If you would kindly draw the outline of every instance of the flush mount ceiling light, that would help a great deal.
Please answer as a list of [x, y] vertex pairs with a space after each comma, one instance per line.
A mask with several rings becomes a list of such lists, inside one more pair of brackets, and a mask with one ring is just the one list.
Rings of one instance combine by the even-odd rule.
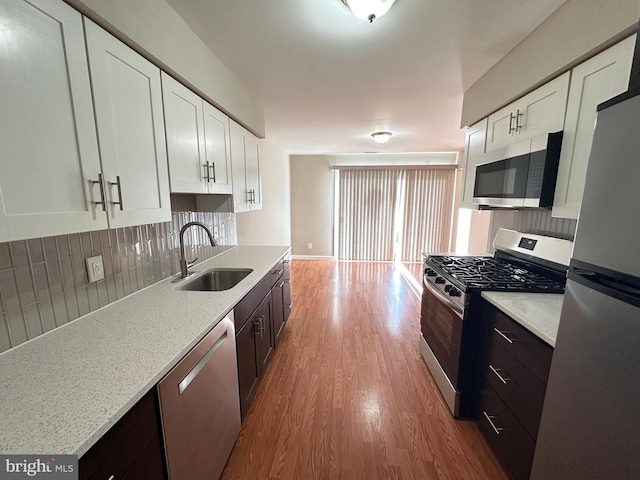
[[392, 136], [392, 132], [376, 132], [371, 134], [372, 137], [377, 143], [382, 144], [386, 143], [390, 138]]
[[387, 13], [396, 0], [342, 0], [343, 3], [348, 6], [356, 17], [364, 20], [368, 20], [371, 24], [375, 19], [380, 17]]

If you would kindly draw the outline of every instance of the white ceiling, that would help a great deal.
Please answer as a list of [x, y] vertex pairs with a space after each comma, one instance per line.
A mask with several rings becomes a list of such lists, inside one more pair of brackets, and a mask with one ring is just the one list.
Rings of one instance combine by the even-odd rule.
[[[265, 106], [266, 135], [290, 154], [325, 154], [365, 152], [423, 152], [462, 150], [465, 132], [459, 129], [463, 92], [558, 8], [566, 0], [398, 0], [386, 15], [370, 24], [353, 16], [341, 0], [166, 0], [213, 52]], [[386, 145], [378, 146], [369, 135], [379, 130], [390, 130], [394, 135]]]

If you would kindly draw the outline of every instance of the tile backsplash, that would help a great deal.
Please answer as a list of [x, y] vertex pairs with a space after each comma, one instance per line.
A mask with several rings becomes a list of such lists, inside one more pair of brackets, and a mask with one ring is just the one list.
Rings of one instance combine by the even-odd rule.
[[[0, 352], [7, 350], [174, 274], [179, 271], [179, 230], [188, 221], [199, 221], [212, 228], [219, 246], [211, 247], [205, 232], [198, 228], [189, 229], [185, 235], [186, 254], [188, 259], [198, 257], [201, 262], [237, 244], [236, 218], [234, 213], [174, 211], [170, 222], [9, 242], [0, 244]], [[85, 257], [103, 255], [105, 279], [89, 284], [87, 280]]]
[[577, 224], [577, 220], [557, 218], [551, 216], [551, 210], [547, 209], [526, 209], [522, 210], [505, 211], [501, 210], [493, 211], [490, 223], [487, 251], [493, 252], [493, 240], [499, 228], [505, 228], [515, 230], [524, 233], [528, 233], [555, 237], [570, 240], [574, 239]]

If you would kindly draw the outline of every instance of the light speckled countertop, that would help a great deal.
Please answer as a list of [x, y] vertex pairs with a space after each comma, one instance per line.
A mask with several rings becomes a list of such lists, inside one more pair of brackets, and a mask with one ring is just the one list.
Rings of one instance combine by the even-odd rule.
[[6, 454], [83, 454], [99, 439], [194, 346], [199, 342], [288, 251], [290, 247], [235, 247], [192, 268], [200, 272], [210, 268], [252, 268], [253, 272], [231, 289], [221, 292], [190, 292], [177, 290], [171, 278], [162, 281], [23, 344], [0, 355], [0, 452]]
[[563, 299], [563, 295], [559, 294], [509, 292], [482, 292], [481, 296], [487, 300], [548, 344], [554, 347], [559, 323]]

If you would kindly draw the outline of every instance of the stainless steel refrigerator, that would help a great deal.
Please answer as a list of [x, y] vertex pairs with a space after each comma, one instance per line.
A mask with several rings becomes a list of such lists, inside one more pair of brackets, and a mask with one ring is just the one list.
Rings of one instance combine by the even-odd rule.
[[587, 173], [586, 182], [554, 354], [552, 363], [531, 476], [532, 480], [578, 479], [587, 480], [640, 479], [640, 97], [628, 92], [600, 106]]

